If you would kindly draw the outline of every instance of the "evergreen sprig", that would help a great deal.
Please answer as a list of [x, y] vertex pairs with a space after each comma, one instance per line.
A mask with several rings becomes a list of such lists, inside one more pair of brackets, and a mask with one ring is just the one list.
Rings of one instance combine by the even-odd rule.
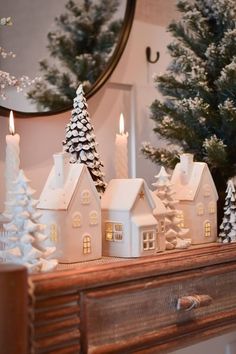
[[208, 163], [216, 183], [218, 190], [224, 190], [227, 179], [236, 174], [236, 83], [236, 9], [234, 0], [194, 0], [194, 2], [187, 0], [180, 0], [177, 4], [177, 9], [182, 15], [181, 19], [170, 24], [168, 28], [174, 39], [168, 46], [168, 50], [171, 57], [171, 61], [167, 71], [164, 75], [155, 76], [154, 84], [164, 97], [160, 100], [155, 100], [151, 106], [151, 118], [155, 123], [154, 132], [158, 133], [158, 139], [162, 138], [171, 144], [166, 149], [153, 147], [149, 144], [144, 144], [142, 150], [145, 156], [156, 163], [163, 164], [167, 167], [173, 167], [173, 162], [181, 151], [194, 153], [197, 160], [202, 160]]

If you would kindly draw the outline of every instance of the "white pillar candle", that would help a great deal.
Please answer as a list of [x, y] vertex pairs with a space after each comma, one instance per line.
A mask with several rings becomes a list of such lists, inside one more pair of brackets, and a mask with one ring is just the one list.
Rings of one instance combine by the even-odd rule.
[[19, 146], [20, 136], [17, 134], [15, 134], [14, 121], [13, 113], [11, 110], [9, 120], [9, 129], [10, 133], [6, 137], [6, 152], [5, 169], [6, 191], [6, 202], [7, 202], [11, 201], [13, 197], [10, 192], [12, 191], [13, 187], [13, 183], [16, 179], [18, 177], [19, 171], [20, 160], [19, 155], [20, 151]]
[[128, 133], [124, 133], [124, 118], [122, 113], [121, 112], [120, 119], [120, 134], [116, 134], [115, 151], [115, 164], [116, 178], [128, 178]]

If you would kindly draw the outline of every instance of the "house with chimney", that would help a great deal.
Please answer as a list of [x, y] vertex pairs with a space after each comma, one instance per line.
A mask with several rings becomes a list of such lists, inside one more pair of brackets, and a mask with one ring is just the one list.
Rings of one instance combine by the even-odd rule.
[[206, 163], [202, 162], [194, 162], [192, 154], [187, 153], [180, 155], [180, 161], [174, 169], [171, 181], [175, 194], [175, 198], [179, 201], [175, 208], [180, 210], [181, 227], [185, 227], [189, 229], [189, 235], [191, 238], [192, 244], [199, 244], [211, 242], [215, 242], [217, 237], [217, 205], [218, 195], [212, 176]]
[[42, 212], [41, 222], [46, 225], [46, 233], [49, 237], [51, 245], [56, 246], [56, 256], [61, 263], [68, 263], [92, 260], [101, 258], [101, 247], [102, 243], [101, 234], [101, 213], [100, 198], [93, 181], [87, 168], [84, 164], [70, 164], [66, 153], [54, 154], [54, 164], [49, 175], [44, 188], [39, 199], [38, 209]]

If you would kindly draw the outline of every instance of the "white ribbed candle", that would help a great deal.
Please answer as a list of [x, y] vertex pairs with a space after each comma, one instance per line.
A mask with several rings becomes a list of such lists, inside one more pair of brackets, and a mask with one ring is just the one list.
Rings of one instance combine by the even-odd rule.
[[120, 134], [116, 134], [115, 151], [115, 164], [116, 178], [128, 178], [128, 133], [124, 133], [124, 120], [123, 115], [121, 112], [120, 121]]
[[18, 176], [19, 172], [20, 158], [19, 159], [20, 150], [19, 146], [20, 138], [19, 134], [14, 134], [14, 121], [12, 112], [11, 110], [10, 117], [10, 122], [9, 127], [10, 131], [12, 134], [7, 135], [6, 138], [6, 151], [5, 170], [6, 192], [6, 202], [7, 202], [11, 201], [13, 197], [10, 192], [12, 191], [13, 187], [13, 183], [16, 179]]

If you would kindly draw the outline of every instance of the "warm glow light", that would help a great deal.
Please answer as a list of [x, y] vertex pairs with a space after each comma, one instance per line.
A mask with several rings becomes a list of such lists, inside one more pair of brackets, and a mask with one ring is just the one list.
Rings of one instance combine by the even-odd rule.
[[120, 115], [119, 128], [120, 134], [123, 135], [124, 133], [124, 117], [122, 112]]
[[14, 120], [13, 112], [11, 111], [10, 110], [9, 123], [9, 130], [12, 135], [14, 135], [15, 131]]

